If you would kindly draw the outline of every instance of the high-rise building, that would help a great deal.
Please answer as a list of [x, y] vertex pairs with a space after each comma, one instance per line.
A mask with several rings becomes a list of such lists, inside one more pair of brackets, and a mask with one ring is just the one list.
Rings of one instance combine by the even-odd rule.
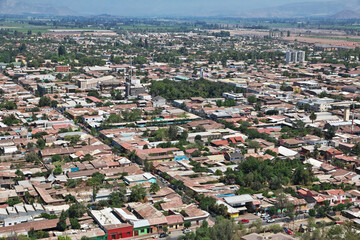
[[305, 62], [305, 52], [303, 51], [287, 51], [286, 54], [286, 62], [287, 64], [294, 63], [301, 63]]
[[53, 94], [55, 92], [56, 88], [55, 84], [53, 83], [48, 83], [46, 84], [39, 84], [37, 85], [37, 89], [39, 93], [40, 97], [41, 96], [48, 94]]

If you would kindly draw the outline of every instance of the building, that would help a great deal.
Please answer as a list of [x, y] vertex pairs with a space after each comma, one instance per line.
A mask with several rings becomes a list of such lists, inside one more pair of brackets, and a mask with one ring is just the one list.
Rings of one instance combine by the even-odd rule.
[[55, 68], [55, 72], [61, 73], [64, 72], [69, 72], [71, 68], [70, 66], [56, 66]]
[[48, 84], [39, 84], [37, 85], [37, 89], [39, 93], [40, 97], [41, 96], [48, 94], [52, 94], [55, 93], [56, 89], [57, 89], [55, 84], [51, 83], [46, 83]]
[[287, 64], [294, 63], [301, 63], [305, 62], [305, 52], [303, 51], [287, 51], [286, 54], [286, 62]]
[[112, 82], [116, 80], [115, 77], [111, 76], [104, 76], [104, 77], [88, 79], [79, 79], [77, 82], [79, 88], [82, 89], [93, 89], [97, 88], [102, 84], [104, 84], [108, 82]]
[[114, 211], [110, 208], [106, 208], [102, 210], [94, 210], [90, 211], [90, 214], [99, 225], [106, 233], [108, 237], [107, 239], [109, 240], [126, 238], [133, 237], [133, 226], [130, 224], [122, 222], [114, 213]]
[[152, 183], [156, 183], [156, 177], [153, 175], [149, 173], [143, 173], [143, 174], [127, 176], [124, 177], [124, 181], [128, 184], [135, 183], [141, 184], [147, 182]]

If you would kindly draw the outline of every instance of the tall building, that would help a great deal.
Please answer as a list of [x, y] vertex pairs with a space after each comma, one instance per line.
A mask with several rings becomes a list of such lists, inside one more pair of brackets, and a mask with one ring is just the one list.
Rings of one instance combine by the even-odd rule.
[[286, 62], [287, 64], [294, 63], [301, 63], [305, 62], [305, 51], [287, 51], [286, 54]]
[[39, 93], [40, 97], [41, 96], [48, 94], [53, 94], [55, 92], [56, 88], [55, 84], [51, 83], [46, 83], [48, 84], [39, 84], [37, 85], [37, 89]]

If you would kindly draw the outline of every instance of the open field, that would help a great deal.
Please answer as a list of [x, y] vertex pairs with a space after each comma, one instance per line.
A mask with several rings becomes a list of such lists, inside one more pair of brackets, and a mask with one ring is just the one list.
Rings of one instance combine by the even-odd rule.
[[341, 38], [339, 37], [322, 37], [310, 36], [306, 37], [300, 36], [298, 36], [293, 37], [286, 37], [282, 39], [290, 41], [295, 41], [313, 44], [324, 44], [340, 46], [351, 47], [360, 47], [360, 39]]

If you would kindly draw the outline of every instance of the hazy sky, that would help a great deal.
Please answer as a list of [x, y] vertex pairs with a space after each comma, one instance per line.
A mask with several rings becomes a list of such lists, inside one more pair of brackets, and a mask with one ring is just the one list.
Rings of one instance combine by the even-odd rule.
[[[152, 16], [156, 15], [167, 16], [177, 15], [185, 16], [196, 15], [205, 16], [209, 14], [213, 15], [236, 14], [252, 9], [272, 7], [279, 5], [292, 3], [305, 2], [310, 0], [26, 0], [30, 2], [51, 3], [57, 6], [66, 6], [71, 9], [80, 14], [107, 14], [127, 16]], [[315, 0], [318, 1], [325, 1], [323, 0]]]

